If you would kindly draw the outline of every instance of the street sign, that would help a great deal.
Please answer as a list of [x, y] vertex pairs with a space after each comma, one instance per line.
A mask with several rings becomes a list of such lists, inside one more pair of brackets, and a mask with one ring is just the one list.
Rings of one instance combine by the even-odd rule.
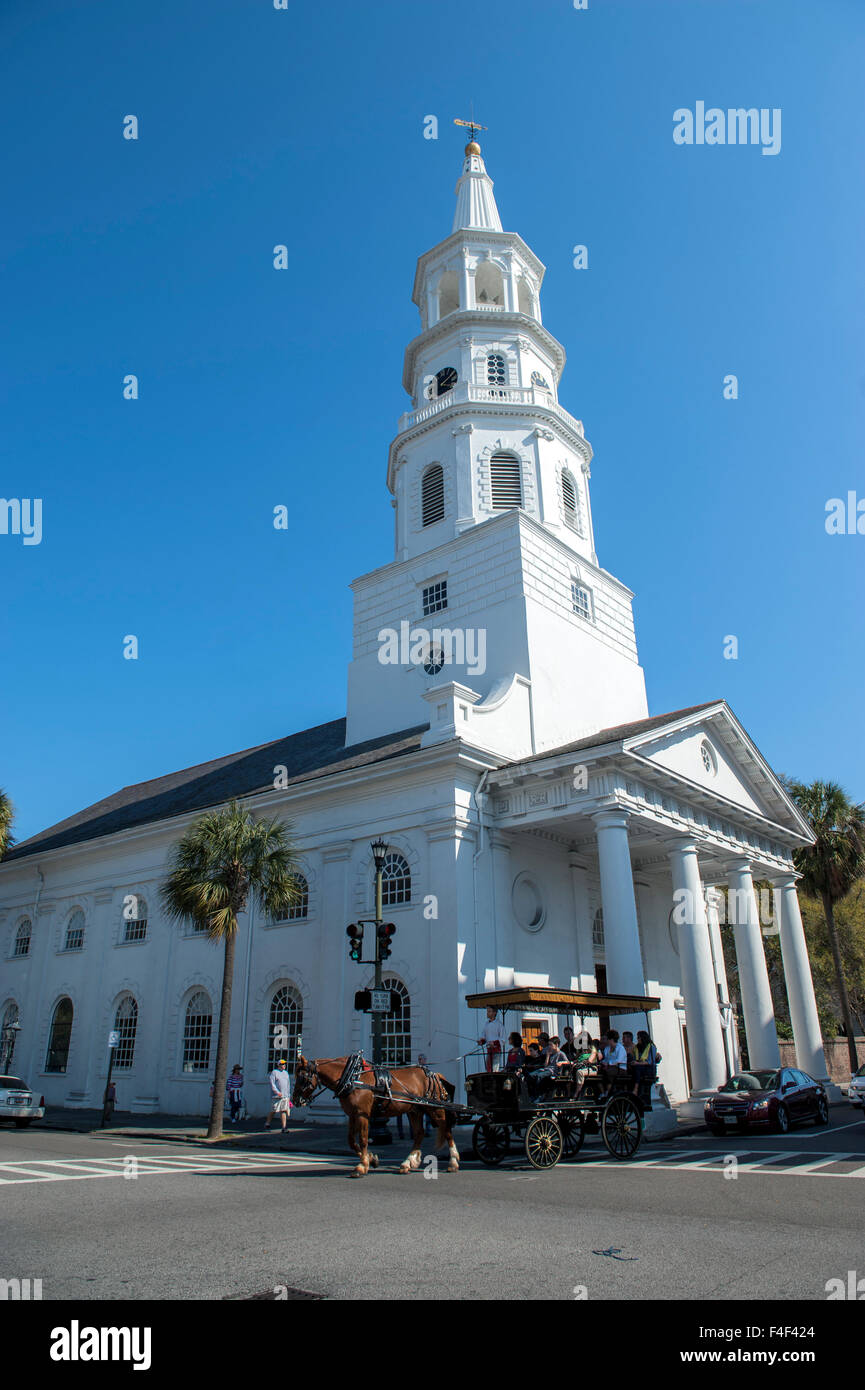
[[114, 1048], [118, 1046], [119, 1042], [119, 1031], [113, 1029], [109, 1034], [108, 1044], [109, 1048]]
[[391, 991], [388, 989], [373, 989], [371, 992], [371, 1011], [374, 1013], [389, 1013], [391, 1010]]

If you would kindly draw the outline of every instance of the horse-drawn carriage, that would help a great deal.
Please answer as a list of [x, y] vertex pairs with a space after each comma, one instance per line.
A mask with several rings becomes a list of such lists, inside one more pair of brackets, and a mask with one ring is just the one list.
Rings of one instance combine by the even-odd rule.
[[[349, 1145], [360, 1157], [354, 1174], [364, 1177], [380, 1160], [369, 1148], [369, 1125], [373, 1116], [407, 1115], [412, 1132], [412, 1150], [399, 1169], [405, 1174], [420, 1167], [424, 1114], [437, 1127], [437, 1147], [447, 1146], [450, 1172], [459, 1169], [459, 1155], [452, 1132], [454, 1125], [474, 1122], [473, 1149], [478, 1160], [490, 1166], [499, 1164], [510, 1150], [512, 1135], [521, 1136], [529, 1163], [543, 1169], [579, 1152], [587, 1132], [599, 1132], [608, 1151], [615, 1159], [631, 1159], [640, 1145], [643, 1113], [651, 1107], [651, 1086], [643, 1085], [634, 1096], [632, 1078], [611, 1079], [564, 1067], [541, 1094], [530, 1096], [525, 1076], [506, 1070], [466, 1073], [466, 1105], [454, 1101], [455, 1085], [433, 1069], [419, 1066], [374, 1067], [358, 1051], [347, 1057], [311, 1060], [299, 1055], [293, 1096], [296, 1105], [305, 1106], [326, 1089], [336, 1096], [349, 1119]], [[533, 986], [467, 995], [468, 1007], [527, 1013], [588, 1017], [646, 1013], [660, 1007], [659, 998], [608, 994]]]
[[[559, 1072], [539, 1094], [531, 1096], [525, 1075], [503, 1069], [466, 1075], [466, 1109], [481, 1115], [474, 1126], [472, 1144], [475, 1156], [488, 1167], [498, 1165], [510, 1151], [512, 1136], [521, 1137], [528, 1162], [538, 1168], [546, 1168], [578, 1154], [587, 1132], [599, 1133], [610, 1156], [620, 1160], [633, 1158], [641, 1142], [644, 1112], [651, 1109], [651, 1082], [641, 1079], [634, 1096], [634, 1079], [627, 1077], [605, 1079], [590, 1068], [581, 1070], [575, 1065], [559, 1068]], [[647, 1013], [661, 1006], [657, 997], [615, 995], [542, 987], [514, 988], [468, 995], [465, 1002], [472, 1008], [492, 1007], [503, 1012], [578, 1015], [582, 1024], [587, 1016]]]

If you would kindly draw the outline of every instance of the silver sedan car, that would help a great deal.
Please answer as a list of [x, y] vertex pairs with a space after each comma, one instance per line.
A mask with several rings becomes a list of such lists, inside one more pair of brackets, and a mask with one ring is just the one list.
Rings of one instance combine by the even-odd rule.
[[865, 1065], [862, 1065], [853, 1075], [849, 1084], [847, 1096], [850, 1103], [855, 1106], [861, 1106], [865, 1109]]
[[44, 1097], [40, 1097], [39, 1104], [36, 1104], [34, 1094], [26, 1083], [18, 1077], [6, 1074], [0, 1074], [0, 1119], [12, 1119], [17, 1127], [23, 1128], [29, 1125], [33, 1119], [41, 1118], [45, 1115]]

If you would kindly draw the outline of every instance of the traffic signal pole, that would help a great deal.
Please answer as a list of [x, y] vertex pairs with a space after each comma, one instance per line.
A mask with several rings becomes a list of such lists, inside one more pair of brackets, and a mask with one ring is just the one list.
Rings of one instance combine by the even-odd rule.
[[[382, 885], [383, 881], [382, 866], [377, 864], [375, 883], [375, 948], [374, 971], [374, 988], [380, 992], [382, 985], [381, 930], [382, 924], [383, 894]], [[372, 1017], [373, 1063], [380, 1066], [383, 1061], [382, 1030], [382, 1014], [376, 1010]]]

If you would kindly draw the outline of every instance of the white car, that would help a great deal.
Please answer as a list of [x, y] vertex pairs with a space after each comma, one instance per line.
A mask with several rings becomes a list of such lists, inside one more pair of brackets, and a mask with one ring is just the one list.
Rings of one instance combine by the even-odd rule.
[[854, 1073], [849, 1084], [847, 1096], [850, 1103], [855, 1106], [861, 1106], [865, 1109], [865, 1064]]
[[0, 1074], [0, 1119], [13, 1119], [16, 1126], [20, 1128], [28, 1126], [34, 1118], [42, 1118], [45, 1113], [44, 1096], [40, 1098], [39, 1105], [35, 1104], [34, 1094], [23, 1080], [15, 1076]]

